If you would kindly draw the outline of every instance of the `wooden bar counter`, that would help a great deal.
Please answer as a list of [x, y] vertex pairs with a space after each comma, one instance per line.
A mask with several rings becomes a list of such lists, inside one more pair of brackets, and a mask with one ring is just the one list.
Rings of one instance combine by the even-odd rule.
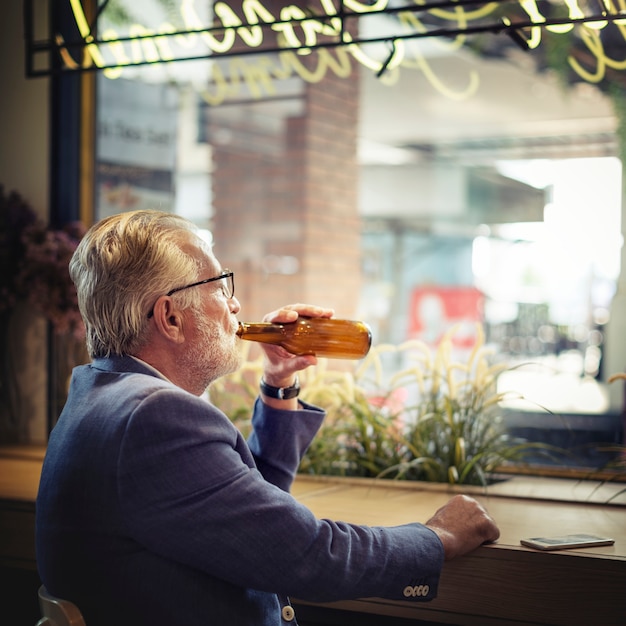
[[[484, 626], [541, 624], [595, 626], [626, 625], [626, 499], [626, 484], [517, 476], [484, 489], [476, 488], [453, 489], [445, 486], [423, 483], [299, 476], [294, 484], [293, 495], [319, 517], [373, 525], [397, 525], [415, 521], [424, 522], [456, 492], [469, 493], [481, 501], [496, 520], [501, 530], [501, 537], [497, 544], [481, 547], [471, 554], [445, 564], [441, 579], [438, 598], [430, 603], [394, 602], [374, 598], [317, 605], [295, 601], [296, 607], [327, 611], [335, 615], [335, 620], [322, 623], [341, 624], [364, 623], [385, 626], [396, 617], [418, 622]], [[0, 448], [0, 567], [36, 570], [34, 547], [34, 504], [44, 452], [43, 448]], [[522, 547], [518, 541], [523, 537], [584, 532], [610, 536], [616, 540], [613, 546], [553, 552], [541, 552]], [[350, 621], [347, 615], [362, 615], [362, 621]]]
[[[478, 488], [453, 489], [432, 484], [350, 479], [315, 478], [300, 476], [294, 485], [293, 494], [319, 517], [373, 525], [395, 525], [426, 520], [457, 491], [469, 493], [482, 502], [496, 520], [501, 530], [501, 537], [497, 544], [482, 547], [471, 554], [445, 564], [440, 583], [438, 598], [429, 603], [395, 602], [379, 599], [367, 599], [326, 604], [326, 608], [438, 623], [472, 625], [547, 624], [593, 626], [626, 625], [626, 494], [620, 494], [626, 485], [544, 478], [518, 477], [489, 487], [486, 491]], [[524, 537], [583, 532], [604, 535], [615, 538], [614, 546], [553, 552], [542, 552], [522, 547], [518, 541]], [[375, 624], [386, 624], [383, 618]]]

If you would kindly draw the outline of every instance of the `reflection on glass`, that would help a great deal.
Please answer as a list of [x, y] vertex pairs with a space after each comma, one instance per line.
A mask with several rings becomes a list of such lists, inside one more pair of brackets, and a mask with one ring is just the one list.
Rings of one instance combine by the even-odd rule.
[[[527, 33], [536, 46], [532, 59], [507, 38], [445, 39], [414, 40], [398, 46], [383, 75], [377, 78], [375, 68], [389, 58], [389, 45], [363, 46], [357, 63], [338, 50], [312, 55], [264, 55], [128, 67], [117, 80], [98, 76], [97, 217], [140, 207], [160, 207], [188, 216], [211, 236], [215, 221], [214, 197], [219, 185], [232, 185], [245, 191], [249, 221], [239, 215], [226, 240], [215, 241], [226, 264], [256, 273], [271, 282], [274, 301], [292, 300], [292, 288], [329, 279], [302, 259], [301, 233], [329, 215], [328, 190], [306, 178], [272, 176], [294, 154], [289, 152], [298, 132], [321, 144], [319, 159], [333, 159], [333, 177], [358, 159], [358, 187], [345, 189], [345, 207], [357, 205], [360, 222], [346, 227], [360, 230], [359, 266], [350, 285], [359, 285], [360, 297], [345, 315], [366, 320], [372, 328], [375, 342], [399, 343], [413, 336], [433, 342], [454, 323], [482, 320], [489, 340], [504, 359], [542, 359], [571, 378], [603, 380], [604, 341], [620, 270], [621, 236], [621, 177], [614, 109], [605, 83], [583, 82], [580, 71], [565, 90], [556, 73], [545, 70], [547, 32], [558, 35], [554, 29]], [[166, 23], [177, 29], [212, 20], [203, 3], [120, 2], [118, 14], [103, 12], [101, 27], [122, 35], [131, 35], [130, 23], [157, 30]], [[329, 106], [328, 123], [336, 112], [346, 126], [358, 119], [356, 135], [347, 132], [341, 154], [324, 154], [324, 124], [307, 128], [310, 107]], [[310, 93], [317, 80], [343, 81], [358, 75], [358, 104], [350, 107], [339, 97], [329, 105]], [[367, 36], [415, 27], [414, 16], [380, 16], [362, 22]], [[253, 311], [263, 294], [242, 284], [242, 302]], [[237, 180], [224, 179], [226, 158], [236, 162]], [[311, 235], [310, 247], [333, 234]], [[293, 186], [308, 186], [304, 196], [293, 196]], [[593, 38], [615, 26], [596, 27]], [[593, 404], [583, 398], [577, 405], [588, 408]], [[293, 63], [276, 71], [288, 57]], [[291, 198], [303, 197], [304, 208]], [[198, 14], [180, 12], [182, 5]], [[146, 43], [135, 54], [146, 54]]]

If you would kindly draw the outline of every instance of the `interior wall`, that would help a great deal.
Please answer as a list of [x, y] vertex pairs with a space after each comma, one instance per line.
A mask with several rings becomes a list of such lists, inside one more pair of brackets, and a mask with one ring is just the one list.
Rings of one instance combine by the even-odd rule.
[[[7, 191], [14, 189], [20, 193], [42, 217], [47, 217], [49, 182], [48, 170], [49, 146], [49, 109], [48, 102], [49, 78], [25, 79], [24, 33], [21, 0], [6, 0], [2, 4], [2, 35], [0, 39], [0, 90], [2, 94], [0, 99], [0, 181]], [[34, 12], [40, 16], [47, 14], [47, 3], [43, 0], [36, 0]]]
[[[5, 0], [2, 4], [2, 35], [0, 39], [0, 163], [0, 182], [6, 193], [16, 190], [43, 219], [47, 219], [49, 207], [49, 82], [47, 78], [25, 79], [23, 9], [21, 0]], [[20, 412], [25, 423], [24, 434], [28, 443], [44, 443], [47, 437], [46, 399], [47, 394], [46, 345], [46, 326], [44, 320], [25, 309], [14, 322], [11, 333], [17, 359], [15, 365], [21, 400]], [[35, 0], [33, 9], [39, 20], [48, 13], [48, 3], [44, 0]]]

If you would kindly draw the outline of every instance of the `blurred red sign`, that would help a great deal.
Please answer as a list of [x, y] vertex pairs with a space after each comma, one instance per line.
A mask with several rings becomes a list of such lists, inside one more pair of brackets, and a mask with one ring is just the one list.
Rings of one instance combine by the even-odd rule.
[[460, 325], [458, 332], [454, 334], [453, 343], [460, 347], [470, 347], [475, 341], [475, 323], [483, 320], [483, 314], [484, 294], [474, 287], [417, 287], [411, 294], [409, 321], [409, 338], [422, 340], [431, 345], [437, 344], [445, 332], [455, 325]]

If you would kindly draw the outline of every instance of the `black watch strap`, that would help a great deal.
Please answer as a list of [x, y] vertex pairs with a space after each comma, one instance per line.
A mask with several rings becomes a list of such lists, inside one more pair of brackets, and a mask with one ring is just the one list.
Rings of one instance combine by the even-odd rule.
[[294, 384], [289, 387], [276, 387], [269, 385], [261, 378], [260, 387], [262, 393], [268, 397], [279, 399], [290, 399], [298, 397], [300, 390], [300, 385], [297, 375]]

